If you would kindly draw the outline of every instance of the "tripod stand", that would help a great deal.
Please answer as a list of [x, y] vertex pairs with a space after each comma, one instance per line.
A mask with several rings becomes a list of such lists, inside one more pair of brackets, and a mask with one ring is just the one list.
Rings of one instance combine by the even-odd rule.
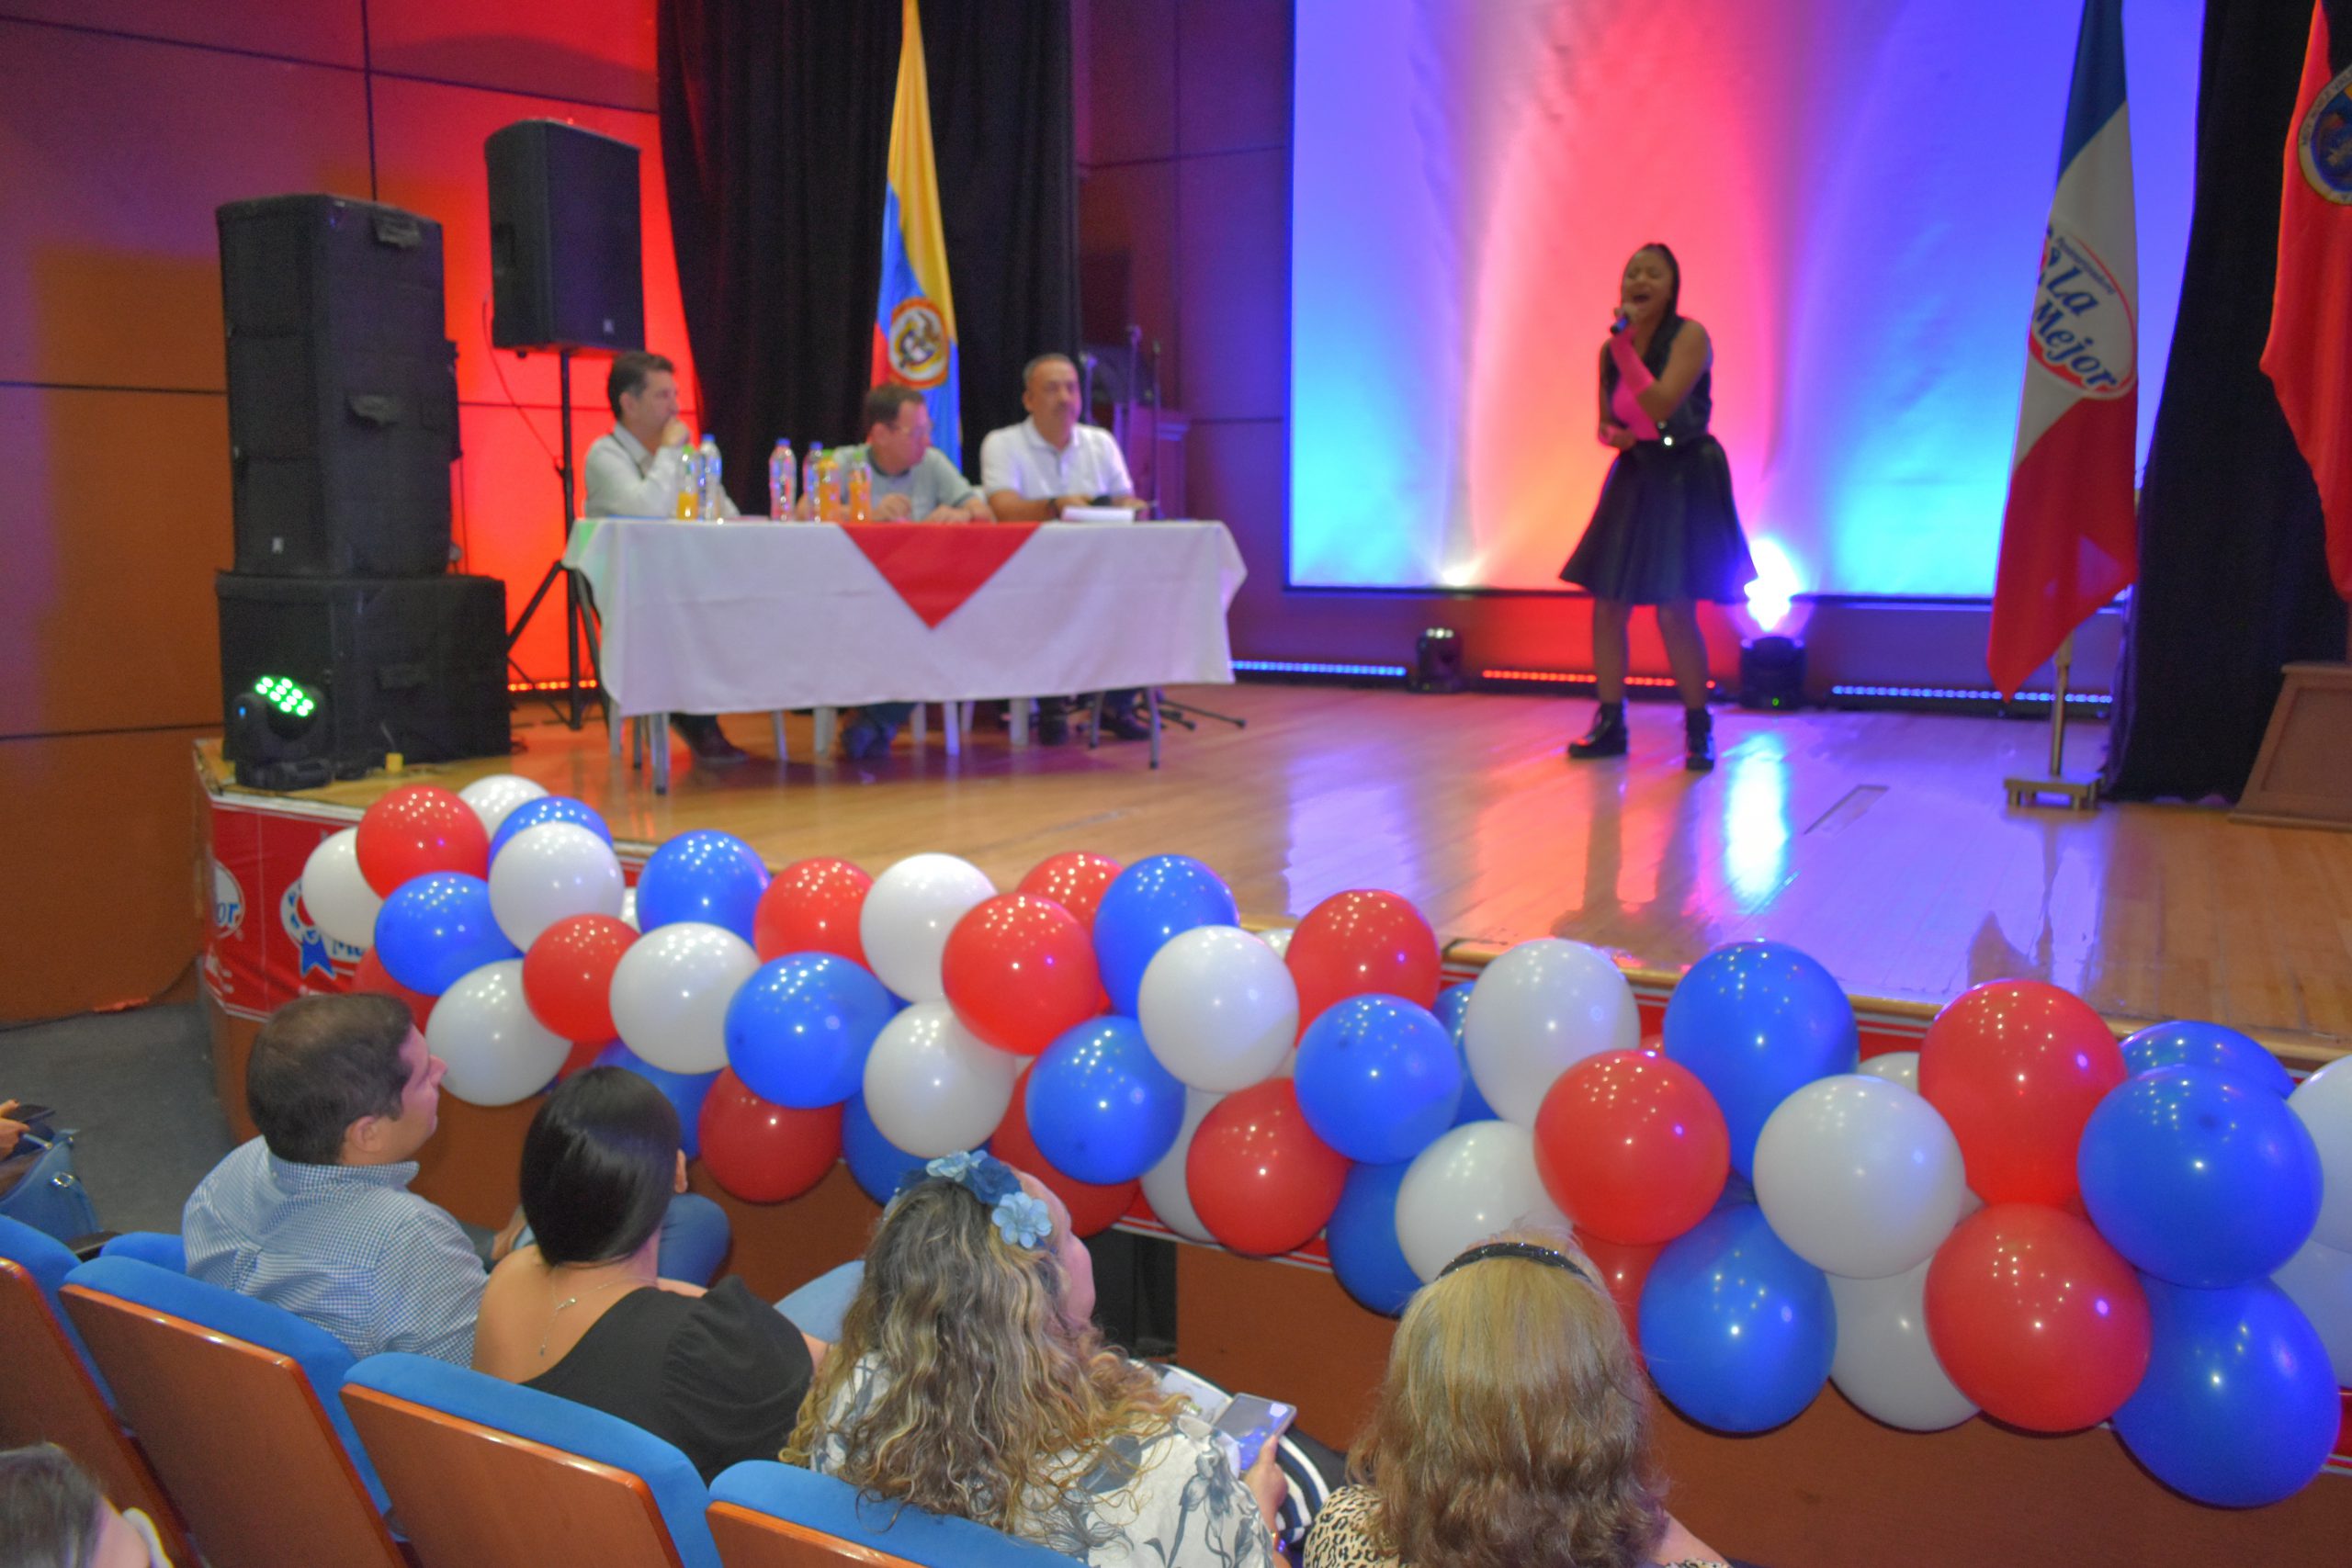
[[[1197, 731], [1199, 720], [1205, 719], [1230, 725], [1238, 729], [1246, 728], [1246, 718], [1166, 699], [1157, 686], [1143, 689], [1149, 718], [1149, 766], [1155, 770], [1160, 767], [1162, 722], [1181, 725], [1189, 731]], [[1092, 696], [1089, 737], [1089, 750], [1100, 748], [1102, 711], [1106, 694], [1097, 691]]]
[[561, 547], [506, 637], [507, 662], [528, 681], [530, 676], [514, 658], [514, 651], [560, 574], [564, 581], [566, 664], [565, 704], [551, 704], [571, 730], [580, 730], [585, 722], [582, 676], [582, 650], [583, 643], [597, 690], [602, 691], [600, 655], [594, 621], [579, 578], [564, 563], [576, 514], [572, 432], [570, 420], [571, 348], [559, 345], [560, 421], [561, 427], [561, 456], [558, 472], [562, 489]]

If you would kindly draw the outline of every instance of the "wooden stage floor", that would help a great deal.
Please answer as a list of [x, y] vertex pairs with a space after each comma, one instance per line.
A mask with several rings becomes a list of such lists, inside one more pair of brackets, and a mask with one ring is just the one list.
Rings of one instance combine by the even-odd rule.
[[[514, 771], [597, 807], [620, 838], [654, 842], [695, 827], [741, 834], [774, 863], [830, 853], [877, 871], [903, 854], [943, 850], [971, 859], [1008, 888], [1035, 861], [1061, 849], [1091, 849], [1123, 860], [1174, 851], [1203, 858], [1230, 881], [1245, 916], [1279, 919], [1348, 887], [1385, 887], [1415, 899], [1442, 938], [1502, 943], [1551, 933], [1612, 948], [1644, 967], [1673, 969], [1731, 940], [1770, 937], [1810, 951], [1855, 995], [1938, 1004], [1983, 979], [2036, 976], [2069, 987], [2119, 1019], [2205, 1017], [2327, 1055], [2352, 1046], [2352, 834], [2232, 825], [2219, 809], [2110, 805], [2087, 817], [2005, 808], [2002, 779], [2040, 767], [2047, 732], [2039, 723], [1894, 713], [1717, 714], [1722, 765], [1710, 776], [1683, 772], [1674, 708], [1635, 705], [1634, 754], [1622, 761], [1569, 765], [1560, 746], [1590, 711], [1585, 700], [1251, 684], [1190, 694], [1250, 723], [1170, 731], [1165, 768], [1150, 773], [1140, 743], [1012, 749], [1001, 730], [981, 729], [950, 760], [935, 726], [921, 753], [904, 737], [886, 762], [812, 761], [809, 720], [790, 718], [791, 765], [775, 763], [763, 715], [728, 721], [754, 761], [716, 773], [679, 761], [669, 798], [609, 754], [600, 724], [573, 735], [535, 704], [519, 713]], [[2082, 724], [2069, 740], [2075, 773], [2096, 769], [2105, 728]], [[319, 799], [362, 807], [390, 785], [380, 776], [313, 793]], [[500, 767], [481, 761], [409, 772], [456, 786]]]

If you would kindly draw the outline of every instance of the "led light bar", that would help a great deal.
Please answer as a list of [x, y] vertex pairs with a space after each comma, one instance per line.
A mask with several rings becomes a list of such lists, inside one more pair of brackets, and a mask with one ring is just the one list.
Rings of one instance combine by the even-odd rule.
[[1408, 672], [1404, 665], [1245, 660], [1236, 659], [1231, 665], [1238, 672], [1340, 676], [1358, 678], [1404, 679]]

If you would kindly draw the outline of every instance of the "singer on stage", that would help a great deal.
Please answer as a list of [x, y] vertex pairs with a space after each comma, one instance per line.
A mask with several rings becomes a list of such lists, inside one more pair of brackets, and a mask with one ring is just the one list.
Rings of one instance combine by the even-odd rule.
[[1737, 519], [1725, 453], [1710, 433], [1712, 347], [1704, 327], [1679, 312], [1680, 268], [1668, 246], [1653, 243], [1635, 252], [1623, 271], [1617, 317], [1599, 360], [1600, 441], [1617, 449], [1591, 521], [1560, 576], [1593, 593], [1593, 657], [1600, 705], [1590, 729], [1566, 748], [1572, 759], [1615, 757], [1628, 750], [1623, 698], [1629, 620], [1635, 605], [1654, 605], [1685, 714], [1688, 769], [1703, 772], [1714, 766], [1706, 655], [1694, 612], [1697, 601], [1735, 602], [1757, 575]]

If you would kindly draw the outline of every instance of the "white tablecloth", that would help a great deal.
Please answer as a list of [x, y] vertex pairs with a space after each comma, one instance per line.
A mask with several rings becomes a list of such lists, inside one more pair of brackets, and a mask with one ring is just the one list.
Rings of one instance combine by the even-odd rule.
[[1225, 614], [1246, 572], [1227, 529], [1215, 522], [1044, 525], [937, 628], [926, 626], [841, 528], [824, 525], [590, 519], [577, 524], [565, 561], [588, 578], [603, 622], [602, 671], [605, 689], [624, 715], [842, 706], [893, 700], [967, 701], [1176, 683], [1220, 683], [1233, 681]]

